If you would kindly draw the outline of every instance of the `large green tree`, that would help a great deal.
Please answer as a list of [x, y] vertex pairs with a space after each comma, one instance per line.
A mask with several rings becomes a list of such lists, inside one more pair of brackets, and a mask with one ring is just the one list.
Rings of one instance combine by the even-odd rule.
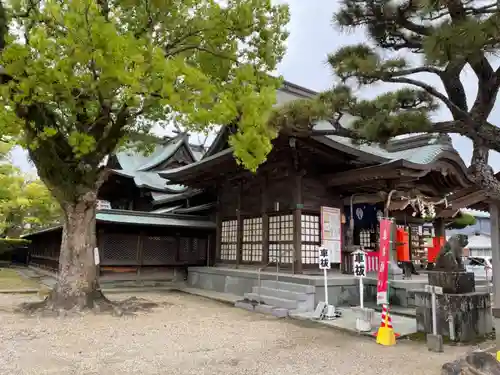
[[9, 155], [11, 148], [10, 144], [0, 142], [0, 238], [18, 239], [21, 234], [59, 223], [61, 219], [61, 214], [60, 207], [41, 180], [27, 176], [22, 173], [20, 169], [12, 165]]
[[265, 159], [275, 133], [267, 128], [265, 120], [274, 102], [279, 80], [268, 75], [282, 58], [287, 34], [284, 28], [289, 18], [287, 6], [274, 6], [268, 0], [3, 0], [0, 9], [1, 120], [18, 123], [14, 130], [21, 129], [22, 138], [41, 178], [60, 204], [64, 212], [64, 226], [57, 284], [43, 306], [52, 309], [86, 309], [109, 303], [99, 291], [93, 257], [95, 245], [95, 210], [97, 191], [107, 175], [101, 161], [127, 140], [127, 135], [136, 132], [147, 133], [158, 119], [167, 124], [179, 122], [192, 131], [204, 131], [218, 124], [236, 124], [238, 131], [230, 138], [237, 157], [248, 169], [253, 169]]
[[[284, 128], [293, 134], [302, 135], [321, 132], [313, 130], [314, 121], [328, 118], [335, 126], [335, 130], [322, 132], [348, 136], [359, 142], [384, 142], [394, 136], [421, 132], [449, 134], [454, 133], [470, 138], [473, 146], [472, 160], [468, 171], [469, 177], [489, 195], [500, 198], [500, 184], [488, 162], [490, 150], [500, 151], [500, 129], [491, 117], [500, 85], [500, 69], [494, 63], [500, 44], [500, 12], [497, 1], [453, 0], [407, 0], [399, 1], [377, 0], [342, 0], [338, 11], [334, 16], [334, 23], [340, 30], [349, 29], [366, 33], [366, 42], [341, 48], [328, 56], [328, 61], [338, 79], [334, 89], [321, 94], [317, 100], [292, 103], [278, 110], [272, 120], [274, 126]], [[355, 96], [352, 89], [378, 83], [394, 83], [394, 89], [368, 100]], [[477, 77], [477, 95], [473, 98], [467, 98], [461, 76], [468, 69], [467, 78]], [[448, 117], [436, 122], [435, 111], [442, 108]], [[346, 113], [354, 116], [353, 121], [344, 121]]]

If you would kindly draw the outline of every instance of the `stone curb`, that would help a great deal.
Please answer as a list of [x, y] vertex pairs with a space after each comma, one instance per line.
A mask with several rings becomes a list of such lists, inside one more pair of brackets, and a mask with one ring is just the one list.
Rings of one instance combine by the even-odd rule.
[[175, 291], [187, 294], [201, 297], [213, 300], [222, 303], [226, 304], [230, 306], [234, 307], [235, 302], [233, 298], [221, 296], [210, 295], [205, 293], [192, 290], [189, 288], [181, 288], [177, 287], [176, 289], [175, 287], [170, 290]]
[[36, 289], [19, 289], [5, 290], [1, 290], [0, 288], [0, 294], [36, 294], [42, 291], [44, 290]]
[[[152, 288], [111, 288], [107, 289], [105, 288], [101, 288], [102, 292], [106, 294], [132, 293], [147, 293], [164, 292], [176, 290], [175, 288], [163, 287], [164, 288], [158, 287], [154, 287]], [[1, 290], [0, 288], [0, 294], [36, 294], [45, 292], [48, 289], [23, 289]]]

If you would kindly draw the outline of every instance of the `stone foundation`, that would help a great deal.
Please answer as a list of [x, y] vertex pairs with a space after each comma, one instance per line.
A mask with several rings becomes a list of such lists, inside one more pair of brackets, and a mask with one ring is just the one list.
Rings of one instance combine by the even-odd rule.
[[[475, 292], [474, 274], [463, 272], [447, 272], [435, 271], [429, 273], [429, 284], [443, 287], [443, 294], [436, 296], [437, 334], [459, 342], [470, 342], [481, 338], [493, 332], [490, 294], [486, 292]], [[432, 313], [431, 294], [425, 291], [415, 291], [415, 297], [417, 328], [418, 332], [432, 333]], [[450, 332], [450, 321], [452, 333]]]
[[428, 272], [428, 277], [429, 285], [439, 286], [443, 288], [443, 293], [456, 294], [470, 293], [475, 291], [475, 283], [474, 274], [469, 272], [453, 272], [433, 271]]

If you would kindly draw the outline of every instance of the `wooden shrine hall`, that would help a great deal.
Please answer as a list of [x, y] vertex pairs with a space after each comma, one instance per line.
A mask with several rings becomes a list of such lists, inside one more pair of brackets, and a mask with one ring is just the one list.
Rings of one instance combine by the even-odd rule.
[[[322, 241], [321, 208], [336, 208], [340, 211], [342, 230], [340, 264], [348, 252], [350, 244], [348, 218], [351, 205], [373, 205], [380, 208], [380, 215], [392, 215], [401, 224], [414, 223], [423, 224], [424, 220], [413, 216], [412, 202], [417, 198], [436, 203], [435, 227], [439, 235], [445, 235], [440, 213], [450, 209], [456, 212], [461, 209], [446, 198], [459, 189], [469, 189], [473, 184], [466, 178], [466, 167], [447, 136], [420, 135], [390, 141], [384, 147], [376, 145], [353, 145], [350, 139], [333, 135], [302, 138], [280, 136], [273, 142], [273, 149], [267, 160], [254, 174], [241, 168], [235, 161], [227, 140], [232, 129], [224, 127], [208, 151], [200, 161], [181, 167], [159, 172], [160, 176], [173, 182], [205, 191], [216, 197], [216, 264], [223, 265], [260, 267], [278, 263], [280, 268], [299, 273], [318, 269], [317, 248]], [[286, 83], [284, 88], [278, 93], [278, 103], [298, 98], [311, 97], [315, 93]], [[324, 130], [332, 126], [327, 122], [316, 125], [318, 129]]]

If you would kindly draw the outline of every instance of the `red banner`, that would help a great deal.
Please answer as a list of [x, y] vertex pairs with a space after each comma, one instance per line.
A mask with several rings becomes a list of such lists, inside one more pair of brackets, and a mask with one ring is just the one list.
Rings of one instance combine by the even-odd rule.
[[391, 224], [392, 224], [391, 220], [382, 218], [380, 221], [380, 231], [379, 262], [378, 276], [377, 291], [377, 304], [388, 304], [388, 273], [390, 257]]

